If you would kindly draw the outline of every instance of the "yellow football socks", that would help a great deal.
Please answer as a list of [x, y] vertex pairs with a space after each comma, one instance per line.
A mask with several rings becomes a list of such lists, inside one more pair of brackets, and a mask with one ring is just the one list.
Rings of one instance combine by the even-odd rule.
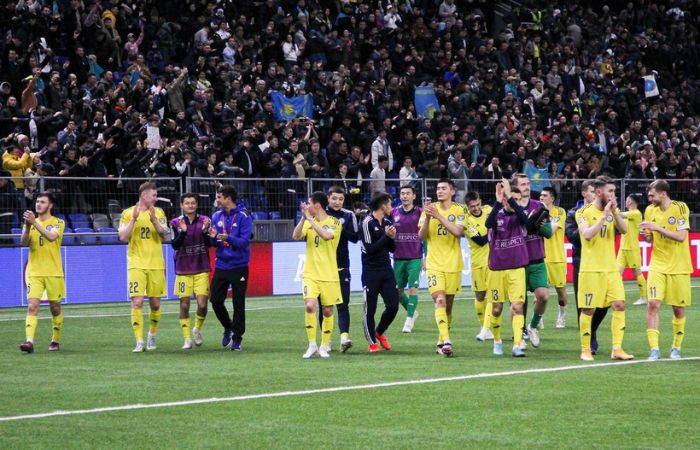
[[658, 349], [659, 347], [659, 330], [650, 328], [646, 330], [647, 337], [650, 350], [651, 349]]
[[135, 338], [137, 342], [143, 342], [143, 328], [144, 324], [142, 311], [141, 309], [131, 308], [131, 317], [132, 327], [134, 332]]
[[305, 325], [307, 337], [310, 343], [316, 343], [317, 331], [317, 322], [316, 317], [314, 313], [305, 312]]
[[149, 313], [149, 322], [150, 324], [149, 329], [149, 333], [154, 335], [157, 331], [160, 320], [161, 314], [161, 310], [159, 309], [155, 310], [151, 309]]
[[613, 349], [621, 347], [623, 341], [625, 329], [625, 311], [612, 311], [612, 320], [611, 324], [612, 330], [612, 343]]
[[448, 319], [445, 307], [437, 307], [435, 310], [435, 318], [439, 332], [439, 341], [444, 343], [444, 340], [449, 339], [449, 330]]
[[447, 325], [449, 331], [451, 328], [453, 317], [451, 313], [449, 314], [446, 313], [447, 321]]
[[494, 341], [499, 342], [501, 341], [501, 332], [502, 316], [491, 316], [490, 323], [491, 329], [493, 333], [494, 339]]
[[61, 338], [64, 321], [64, 317], [63, 312], [57, 316], [52, 316], [52, 342], [59, 343]]
[[673, 347], [680, 349], [683, 341], [686, 321], [686, 317], [678, 318], [674, 316], [672, 320], [673, 334]]
[[591, 337], [592, 319], [592, 315], [588, 315], [581, 312], [579, 320], [579, 331], [580, 335], [581, 347], [583, 351], [590, 351], [591, 345]]
[[514, 340], [514, 347], [520, 345], [522, 338], [523, 331], [522, 331], [524, 324], [525, 320], [523, 314], [514, 314], [512, 317], [512, 325]]
[[487, 302], [486, 300], [484, 301], [485, 305], [485, 310], [484, 315], [483, 322], [482, 326], [488, 329], [491, 327], [491, 320], [493, 316], [492, 313], [493, 307], [493, 303], [491, 302]]
[[332, 315], [328, 317], [324, 316], [322, 322], [322, 332], [321, 345], [326, 346], [330, 343], [331, 338], [334, 326], [334, 316]]
[[476, 312], [480, 325], [484, 326], [484, 317], [486, 306], [486, 302], [485, 300], [481, 301], [475, 300], [474, 303]]
[[191, 340], [192, 338], [190, 324], [191, 326], [191, 320], [188, 318], [184, 319], [179, 319], [179, 321], [184, 340]]
[[201, 316], [198, 314], [196, 314], [195, 317], [195, 328], [201, 330], [206, 317], [207, 316]]
[[637, 282], [640, 292], [640, 298], [644, 299], [647, 298], [647, 282], [645, 277], [641, 274], [637, 277]]
[[28, 315], [27, 314], [25, 324], [26, 340], [32, 342], [33, 342], [36, 330], [38, 323], [38, 316]]

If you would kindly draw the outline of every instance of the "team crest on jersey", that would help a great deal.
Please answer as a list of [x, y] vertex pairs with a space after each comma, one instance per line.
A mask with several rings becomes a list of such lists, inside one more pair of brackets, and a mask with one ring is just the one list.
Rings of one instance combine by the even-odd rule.
[[334, 230], [335, 228], [334, 226], [326, 225], [325, 225], [321, 228], [324, 230]]
[[676, 222], [675, 218], [671, 216], [671, 217], [668, 218], [668, 222], [670, 225], [674, 225]]
[[46, 230], [50, 232], [50, 231], [54, 231], [54, 230], [58, 231], [58, 227], [54, 225], [50, 225], [46, 227]]
[[222, 227], [223, 227], [223, 222], [221, 221], [220, 220], [217, 224], [217, 226]]
[[606, 218], [607, 223], [608, 222], [612, 222], [613, 220], [613, 219], [612, 215], [608, 215]]
[[451, 214], [448, 217], [448, 221], [453, 222], [455, 221], [455, 215]]
[[398, 215], [393, 217], [394, 221], [395, 222], [399, 222], [400, 218], [400, 216]]

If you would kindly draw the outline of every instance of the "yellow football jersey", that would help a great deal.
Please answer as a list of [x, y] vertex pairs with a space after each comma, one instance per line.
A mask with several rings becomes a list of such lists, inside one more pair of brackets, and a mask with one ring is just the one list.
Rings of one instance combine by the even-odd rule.
[[594, 226], [604, 215], [604, 211], [598, 209], [593, 203], [581, 207], [576, 213], [576, 220], [579, 225], [579, 230], [582, 244], [580, 272], [618, 272], [616, 261], [615, 244], [615, 222], [612, 214], [608, 215], [598, 234], [588, 241], [583, 236], [583, 232], [580, 225]]
[[[650, 267], [650, 271], [666, 274], [688, 274], [693, 272], [688, 235], [682, 243], [662, 236], [659, 232], [653, 232], [653, 246]], [[687, 205], [683, 202], [673, 200], [665, 212], [658, 207], [650, 205], [645, 209], [644, 220], [653, 222], [663, 228], [670, 231], [689, 230], [689, 211]]]
[[637, 208], [626, 212], [625, 222], [627, 225], [627, 233], [621, 237], [620, 250], [633, 250], [640, 251], [639, 240], [639, 225], [642, 220], [642, 214]]
[[[164, 269], [165, 267], [162, 249], [162, 241], [150, 219], [150, 213], [147, 211], [141, 211], [136, 221], [128, 244], [127, 263], [128, 269]], [[120, 222], [120, 229], [126, 227], [132, 219], [133, 211], [133, 206], [123, 211]], [[155, 208], [155, 214], [161, 226], [167, 229], [167, 219], [164, 212], [161, 208]]]
[[489, 245], [488, 244], [481, 246], [471, 240], [472, 237], [489, 235], [485, 223], [487, 218], [493, 208], [489, 205], [485, 205], [481, 207], [482, 214], [477, 217], [467, 213], [466, 219], [465, 234], [469, 242], [471, 257], [471, 264], [472, 268], [488, 267], [489, 249]]
[[561, 263], [566, 261], [564, 242], [565, 228], [566, 212], [562, 207], [555, 206], [550, 211], [550, 219], [553, 226], [556, 225], [557, 228], [550, 238], [544, 239], [545, 257], [545, 261], [551, 263]]
[[36, 228], [32, 226], [29, 233], [29, 254], [27, 268], [27, 277], [38, 277], [53, 276], [64, 277], [61, 253], [61, 245], [65, 227], [64, 221], [52, 216], [43, 222], [37, 218], [37, 222], [41, 225], [48, 231], [54, 231], [58, 233], [58, 238], [52, 242], [42, 236]]
[[[437, 220], [431, 219], [429, 223], [429, 228], [427, 237], [428, 249], [426, 263], [426, 269], [431, 271], [444, 272], [460, 272], [464, 266], [460, 245], [460, 238], [454, 236]], [[448, 221], [455, 224], [464, 229], [466, 217], [465, 210], [463, 206], [453, 203], [448, 210], [442, 209], [439, 203], [435, 203], [438, 211], [442, 216], [446, 217]], [[422, 212], [419, 222], [419, 226], [422, 226], [426, 219], [425, 212]]]
[[342, 231], [342, 225], [339, 220], [329, 215], [327, 218], [321, 221], [314, 219], [322, 229], [333, 232], [334, 236], [333, 239], [327, 240], [322, 239], [307, 220], [304, 224], [302, 230], [302, 235], [306, 237], [306, 257], [303, 274], [304, 277], [317, 281], [335, 281], [339, 282], [339, 278], [336, 254]]

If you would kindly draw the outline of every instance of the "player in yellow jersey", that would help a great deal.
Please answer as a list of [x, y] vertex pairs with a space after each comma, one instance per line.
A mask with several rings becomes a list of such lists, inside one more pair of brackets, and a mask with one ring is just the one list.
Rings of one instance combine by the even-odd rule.
[[[328, 199], [325, 193], [318, 191], [311, 194], [308, 203], [301, 203], [302, 217], [293, 232], [292, 239], [297, 240], [306, 239], [306, 258], [303, 275], [303, 295], [305, 303], [305, 325], [308, 341], [308, 348], [303, 355], [303, 359], [309, 359], [317, 355], [323, 358], [331, 357], [329, 345], [334, 325], [333, 309], [335, 305], [342, 303], [339, 275], [337, 265], [337, 248], [340, 241], [342, 226], [339, 220], [327, 214]], [[316, 345], [318, 323], [315, 311], [319, 298], [323, 309], [322, 333], [321, 346]]]
[[466, 205], [468, 214], [466, 218], [465, 235], [469, 240], [471, 258], [472, 290], [475, 295], [475, 308], [481, 328], [476, 337], [477, 341], [481, 342], [488, 339], [493, 339], [493, 334], [490, 328], [491, 306], [486, 300], [489, 250], [488, 239], [488, 230], [485, 225], [487, 217], [493, 208], [489, 205], [483, 206], [478, 192], [468, 192], [465, 196]]
[[626, 198], [625, 205], [627, 211], [622, 214], [627, 224], [628, 232], [622, 236], [617, 257], [617, 262], [621, 275], [626, 268], [632, 268], [638, 284], [640, 294], [639, 299], [634, 302], [634, 305], [643, 305], [647, 303], [646, 296], [646, 280], [641, 271], [641, 256], [639, 242], [639, 226], [642, 221], [642, 215], [638, 208], [639, 200], [638, 195], [632, 194]]
[[582, 245], [577, 304], [581, 309], [580, 319], [581, 359], [585, 361], [594, 360], [591, 349], [592, 317], [595, 309], [612, 305], [612, 349], [611, 358], [617, 360], [631, 360], [633, 356], [626, 353], [622, 348], [625, 326], [625, 294], [622, 279], [617, 269], [614, 245], [616, 227], [623, 235], [628, 230], [617, 206], [615, 195], [616, 188], [613, 179], [602, 176], [595, 179], [592, 184], [595, 192], [595, 200], [580, 209], [575, 213]]
[[65, 288], [64, 275], [60, 248], [65, 227], [64, 221], [52, 216], [52, 210], [55, 201], [51, 193], [43, 192], [38, 195], [35, 202], [36, 215], [33, 211], [26, 211], [23, 216], [24, 223], [21, 241], [21, 246], [29, 246], [29, 254], [26, 272], [28, 308], [25, 324], [26, 340], [20, 346], [21, 350], [31, 354], [34, 350], [33, 342], [38, 322], [38, 314], [42, 295], [45, 291], [49, 300], [52, 317], [53, 332], [48, 351], [58, 351], [64, 320], [60, 302], [65, 296]]
[[[128, 275], [128, 289], [131, 300], [131, 320], [136, 340], [135, 353], [156, 349], [156, 334], [161, 315], [160, 306], [160, 298], [166, 295], [165, 267], [162, 249], [162, 243], [167, 240], [170, 234], [165, 214], [162, 209], [154, 207], [157, 200], [157, 188], [153, 182], [145, 182], [139, 188], [139, 200], [136, 205], [123, 211], [121, 217], [119, 231], [120, 242], [128, 243], [127, 263]], [[148, 296], [150, 305], [149, 320], [150, 324], [147, 345], [144, 347], [143, 334], [143, 301]]]
[[558, 195], [555, 189], [551, 187], [544, 187], [540, 195], [540, 200], [544, 206], [548, 209], [552, 231], [552, 236], [544, 240], [545, 256], [545, 264], [547, 271], [548, 283], [555, 288], [558, 298], [559, 310], [557, 319], [555, 323], [555, 328], [565, 328], [566, 324], [566, 306], [568, 301], [568, 297], [566, 289], [566, 281], [567, 269], [564, 242], [566, 211], [562, 208], [555, 205]]
[[640, 225], [643, 235], [649, 241], [653, 241], [653, 247], [648, 282], [647, 335], [650, 348], [649, 360], [659, 359], [659, 310], [661, 301], [665, 301], [673, 310], [672, 328], [673, 332], [673, 341], [670, 355], [672, 359], [681, 359], [681, 347], [685, 332], [685, 308], [691, 305], [691, 287], [690, 276], [692, 269], [688, 233], [690, 228], [688, 207], [684, 202], [672, 201], [669, 195], [669, 183], [664, 180], [656, 180], [649, 186], [648, 197], [651, 204], [646, 208], [643, 221]]
[[449, 327], [451, 323], [453, 302], [455, 294], [461, 291], [461, 273], [464, 265], [460, 245], [460, 238], [464, 235], [465, 221], [465, 212], [464, 207], [451, 201], [455, 193], [455, 185], [451, 179], [440, 179], [437, 184], [436, 190], [437, 204], [426, 201], [419, 223], [419, 238], [427, 242], [426, 271], [429, 291], [434, 300], [435, 308], [435, 318], [439, 332], [439, 338], [436, 349], [437, 353], [452, 357], [452, 345], [449, 335]]

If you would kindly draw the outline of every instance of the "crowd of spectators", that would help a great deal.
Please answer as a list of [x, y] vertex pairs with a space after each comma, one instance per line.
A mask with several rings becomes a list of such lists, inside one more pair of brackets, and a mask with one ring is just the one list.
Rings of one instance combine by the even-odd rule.
[[[579, 180], [605, 174], [618, 178], [681, 180], [677, 189], [683, 200], [698, 198], [700, 168], [700, 5], [691, 1], [580, 2], [567, 1], [505, 2], [509, 8], [488, 0], [258, 0], [133, 0], [1, 0], [0, 123], [3, 175], [22, 176], [11, 183], [0, 181], [0, 189], [35, 190], [37, 176], [97, 177], [304, 178], [338, 178], [348, 186], [366, 191], [385, 188], [385, 179], [402, 177], [405, 184], [422, 177], [452, 177], [461, 191], [468, 189], [468, 180], [493, 179], [523, 170], [526, 163], [548, 170], [548, 177], [558, 190], [575, 192]], [[277, 121], [269, 92], [274, 89], [290, 96], [313, 95], [314, 116]], [[419, 118], [413, 102], [415, 86], [432, 84], [441, 107], [432, 118]], [[274, 209], [288, 201], [279, 183], [251, 182], [250, 191], [273, 193], [264, 207]], [[644, 75], [654, 75], [661, 95], [645, 97]], [[84, 182], [71, 190], [111, 190], [117, 184]], [[357, 178], [372, 178], [372, 183], [355, 184]]]

